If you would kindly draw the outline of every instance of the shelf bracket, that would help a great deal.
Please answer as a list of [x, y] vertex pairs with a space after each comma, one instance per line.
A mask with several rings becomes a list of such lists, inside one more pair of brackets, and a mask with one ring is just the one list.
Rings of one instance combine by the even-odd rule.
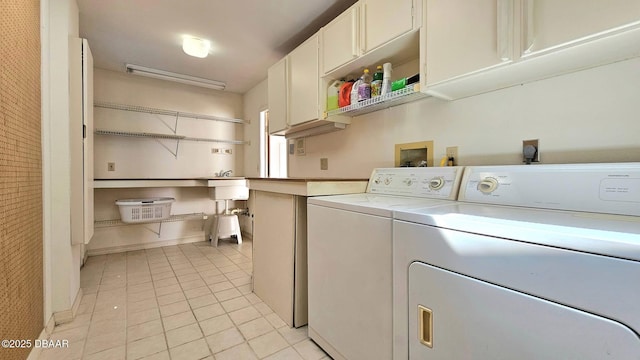
[[168, 151], [177, 159], [178, 157], [178, 151], [179, 147], [180, 139], [174, 139], [176, 140], [176, 144], [175, 151], [171, 148], [170, 148], [165, 144], [160, 140], [162, 139], [153, 138], [154, 140]]

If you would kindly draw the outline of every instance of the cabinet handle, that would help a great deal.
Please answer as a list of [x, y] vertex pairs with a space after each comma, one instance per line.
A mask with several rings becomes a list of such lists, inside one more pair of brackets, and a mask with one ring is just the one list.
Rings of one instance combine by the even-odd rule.
[[352, 44], [352, 52], [353, 58], [355, 58], [359, 55], [358, 52], [357, 45], [358, 47], [358, 38], [359, 34], [358, 27], [359, 24], [358, 19], [358, 9], [357, 7], [353, 9], [351, 14], [352, 18], [352, 38], [351, 36]]
[[534, 4], [534, 0], [524, 0], [525, 30], [525, 35], [524, 37], [525, 41], [524, 54], [527, 54], [531, 52], [534, 45], [535, 32], [534, 21], [534, 11], [535, 7]]
[[497, 39], [498, 53], [502, 61], [506, 61], [511, 60], [512, 52], [512, 17], [512, 10], [513, 0], [497, 0]]

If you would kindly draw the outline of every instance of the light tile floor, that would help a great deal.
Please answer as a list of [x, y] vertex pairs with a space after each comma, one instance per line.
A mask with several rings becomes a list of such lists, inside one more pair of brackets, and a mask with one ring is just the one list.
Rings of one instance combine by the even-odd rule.
[[187, 360], [196, 359], [235, 360], [252, 359], [285, 360], [317, 360], [330, 358], [307, 337], [307, 328], [291, 329], [257, 296], [251, 292], [251, 241], [246, 241], [240, 245], [222, 241], [217, 248], [210, 246], [209, 242], [189, 244], [90, 257], [81, 271], [81, 284], [84, 294], [76, 317], [73, 322], [56, 326], [50, 339], [69, 340], [69, 348], [46, 349], [40, 354], [39, 360], [60, 359], [76, 360], [159, 359]]

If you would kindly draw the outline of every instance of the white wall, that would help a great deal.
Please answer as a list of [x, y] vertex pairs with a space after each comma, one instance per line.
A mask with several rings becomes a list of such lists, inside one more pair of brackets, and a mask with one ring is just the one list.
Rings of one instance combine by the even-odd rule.
[[[177, 158], [154, 139], [119, 137], [95, 135], [94, 176], [99, 179], [122, 178], [185, 178], [212, 177], [221, 170], [233, 170], [233, 175], [243, 175], [243, 146], [221, 143], [181, 141], [177, 148]], [[148, 107], [233, 118], [242, 118], [242, 99], [241, 95], [202, 88], [106, 70], [96, 69], [94, 81], [95, 101]], [[94, 108], [95, 129], [171, 134], [175, 126], [175, 117], [147, 114], [100, 108]], [[243, 140], [243, 125], [225, 122], [179, 118], [176, 134], [190, 137], [207, 138], [226, 140]], [[233, 155], [211, 154], [211, 148], [227, 148], [233, 151]], [[160, 140], [175, 153], [177, 141], [173, 140]], [[115, 162], [115, 171], [107, 171], [107, 162]]]
[[80, 271], [82, 252], [82, 245], [71, 246], [70, 211], [71, 183], [70, 175], [69, 118], [69, 37], [78, 37], [79, 12], [75, 0], [64, 0], [49, 2], [45, 0], [41, 3], [42, 7], [42, 109], [43, 168], [44, 260], [45, 322], [52, 314], [70, 310], [77, 296], [80, 286]]
[[[343, 131], [306, 138], [306, 156], [289, 156], [289, 177], [330, 177], [367, 178], [374, 167], [394, 167], [394, 144], [430, 140], [434, 140], [435, 149], [434, 158], [437, 164], [448, 146], [459, 146], [459, 165], [502, 164], [521, 164], [522, 139], [539, 139], [542, 163], [611, 162], [640, 161], [640, 146], [638, 142], [640, 105], [639, 97], [640, 71], [640, 58], [613, 64], [467, 98], [451, 102], [430, 98], [354, 118], [349, 128]], [[329, 170], [320, 171], [320, 158], [329, 158]]]
[[[185, 179], [214, 177], [220, 170], [232, 170], [234, 175], [243, 176], [244, 145], [220, 143], [165, 140], [95, 135], [94, 160], [94, 178], [99, 179], [145, 179], [162, 178]], [[242, 95], [213, 90], [95, 68], [94, 87], [95, 101], [139, 106], [233, 118], [242, 118]], [[88, 248], [90, 255], [205, 240], [213, 218], [204, 221], [194, 220], [163, 223], [161, 229], [158, 223], [104, 227], [97, 227]], [[157, 197], [172, 197], [176, 199], [171, 208], [171, 215], [201, 213], [210, 215], [222, 212], [224, 203], [210, 200], [208, 187], [192, 188], [95, 189], [95, 221], [120, 219], [115, 201], [119, 199]], [[175, 117], [116, 110], [96, 107], [94, 111], [94, 129], [171, 134], [175, 128]], [[245, 125], [226, 122], [179, 118], [176, 134], [191, 137], [230, 140], [243, 140]], [[212, 154], [211, 148], [227, 148], [233, 151], [232, 155]], [[115, 162], [115, 171], [108, 171], [108, 162]], [[230, 202], [230, 208], [243, 205]]]
[[243, 99], [244, 107], [244, 113], [245, 119], [250, 120], [251, 124], [245, 126], [244, 133], [244, 138], [251, 141], [251, 144], [245, 147], [244, 162], [244, 172], [246, 177], [259, 177], [260, 173], [259, 169], [260, 163], [260, 143], [259, 139], [260, 135], [260, 112], [268, 109], [267, 88], [267, 80], [265, 79], [245, 94]]

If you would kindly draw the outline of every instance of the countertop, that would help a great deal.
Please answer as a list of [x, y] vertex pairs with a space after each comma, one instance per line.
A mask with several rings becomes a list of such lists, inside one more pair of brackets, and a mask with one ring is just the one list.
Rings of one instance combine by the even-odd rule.
[[[365, 192], [368, 181], [367, 179], [323, 178], [253, 178], [232, 177], [228, 178], [207, 178], [185, 179], [98, 179], [94, 180], [94, 188], [99, 189], [173, 187], [215, 187], [231, 185], [231, 180], [246, 180], [246, 184], [250, 189], [254, 190], [305, 196], [337, 195], [341, 194], [360, 193]], [[237, 185], [235, 181], [233, 181], [233, 185]]]
[[280, 193], [303, 196], [311, 196], [334, 195], [366, 192], [365, 191], [369, 179], [320, 178], [248, 178], [249, 188], [253, 190]]
[[244, 181], [244, 186], [247, 183], [246, 178], [240, 177], [215, 177], [210, 178], [180, 179], [95, 179], [93, 183], [95, 189], [106, 188], [142, 188], [165, 187], [213, 187], [237, 185], [238, 180]]

